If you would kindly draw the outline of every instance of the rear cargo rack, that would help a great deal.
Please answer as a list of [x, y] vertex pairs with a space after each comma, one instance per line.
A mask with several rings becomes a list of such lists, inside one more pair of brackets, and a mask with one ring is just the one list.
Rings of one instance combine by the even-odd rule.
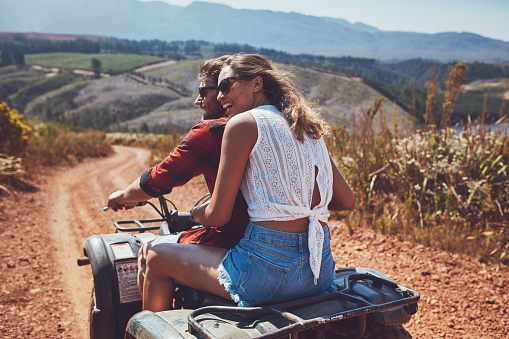
[[[122, 232], [138, 232], [142, 233], [146, 231], [158, 230], [160, 227], [162, 222], [167, 221], [167, 216], [170, 214], [167, 207], [166, 201], [169, 201], [174, 207], [174, 204], [170, 201], [161, 196], [158, 199], [161, 206], [161, 211], [152, 203], [148, 201], [142, 202], [136, 206], [150, 205], [162, 218], [143, 219], [129, 220], [123, 220], [115, 221], [114, 223], [115, 229], [116, 227], [115, 233]], [[160, 224], [157, 226], [146, 226], [145, 223], [156, 223], [156, 222]], [[139, 227], [123, 227], [119, 225], [126, 225], [128, 224], [134, 224]]]
[[[157, 230], [161, 227], [161, 223], [165, 221], [165, 219], [159, 218], [157, 219], [151, 219], [129, 220], [124, 220], [114, 221], [114, 225], [116, 229], [115, 233], [122, 232], [140, 232], [142, 233], [146, 231]], [[119, 225], [134, 224], [138, 225], [138, 227], [123, 227]], [[160, 224], [157, 226], [146, 226], [145, 223], [156, 223], [156, 222]]]
[[[359, 326], [364, 331], [367, 314], [403, 307], [410, 314], [414, 314], [417, 310], [417, 303], [421, 297], [416, 291], [400, 285], [394, 282], [371, 274], [356, 273], [345, 276], [345, 288], [341, 289], [340, 291], [267, 306], [250, 307], [209, 306], [200, 308], [190, 313], [188, 317], [188, 328], [191, 333], [198, 333], [208, 339], [216, 339], [216, 337], [196, 320], [197, 316], [207, 313], [218, 313], [241, 314], [254, 316], [277, 315], [287, 320], [291, 324], [271, 333], [263, 334], [256, 338], [275, 338], [313, 328], [322, 325], [359, 316], [362, 322]], [[400, 299], [378, 304], [371, 303], [359, 297], [348, 294], [351, 290], [351, 286], [356, 282], [363, 280], [372, 280], [374, 284], [385, 285], [395, 289], [403, 297]], [[360, 307], [353, 309], [305, 320], [289, 311], [289, 310], [329, 300], [339, 300], [353, 303]]]

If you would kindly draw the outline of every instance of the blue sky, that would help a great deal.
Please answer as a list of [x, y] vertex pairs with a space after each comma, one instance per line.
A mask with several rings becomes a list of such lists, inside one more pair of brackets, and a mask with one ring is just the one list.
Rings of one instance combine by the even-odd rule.
[[[487, 37], [505, 41], [509, 41], [509, 0], [385, 0], [309, 0], [305, 1], [291, 0], [219, 0], [215, 1], [199, 0], [203, 1], [224, 4], [239, 9], [265, 9], [286, 12], [296, 12], [316, 16], [324, 16], [345, 19], [351, 23], [360, 22], [388, 31], [404, 31], [428, 33], [447, 32], [466, 32], [475, 33]], [[175, 5], [186, 6], [193, 2], [193, 0], [159, 0]]]

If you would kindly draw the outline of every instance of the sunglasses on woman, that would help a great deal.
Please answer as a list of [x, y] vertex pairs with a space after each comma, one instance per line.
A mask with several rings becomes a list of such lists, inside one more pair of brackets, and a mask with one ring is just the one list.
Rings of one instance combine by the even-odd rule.
[[231, 83], [230, 80], [252, 80], [253, 78], [254, 77], [244, 76], [231, 76], [233, 77], [228, 77], [222, 80], [217, 87], [219, 91], [223, 93], [223, 95], [227, 94], [230, 90], [232, 85], [232, 81]]
[[217, 90], [218, 86], [204, 86], [197, 89], [199, 89], [199, 93], [200, 97], [205, 98], [207, 92], [205, 91], [211, 89]]

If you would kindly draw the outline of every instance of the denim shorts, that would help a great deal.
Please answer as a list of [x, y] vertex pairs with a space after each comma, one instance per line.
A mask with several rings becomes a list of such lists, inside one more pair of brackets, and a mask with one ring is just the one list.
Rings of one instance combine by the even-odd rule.
[[247, 228], [244, 237], [237, 246], [228, 252], [219, 267], [219, 283], [224, 286], [238, 306], [247, 307], [269, 302], [278, 302], [336, 291], [333, 281], [335, 265], [330, 248], [330, 235], [328, 226], [324, 226], [324, 240], [320, 276], [315, 286], [314, 278], [309, 262], [308, 233], [292, 233], [272, 230], [250, 223]]

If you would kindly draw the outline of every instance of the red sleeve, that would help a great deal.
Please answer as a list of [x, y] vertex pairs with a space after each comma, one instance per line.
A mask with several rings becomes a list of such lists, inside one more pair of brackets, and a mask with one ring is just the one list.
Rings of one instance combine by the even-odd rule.
[[154, 197], [171, 192], [172, 188], [183, 185], [196, 176], [203, 174], [211, 170], [214, 164], [218, 163], [218, 153], [216, 149], [215, 141], [208, 124], [199, 121], [190, 131], [182, 141], [167, 158], [157, 165], [149, 169], [140, 179], [140, 185], [144, 192]]

